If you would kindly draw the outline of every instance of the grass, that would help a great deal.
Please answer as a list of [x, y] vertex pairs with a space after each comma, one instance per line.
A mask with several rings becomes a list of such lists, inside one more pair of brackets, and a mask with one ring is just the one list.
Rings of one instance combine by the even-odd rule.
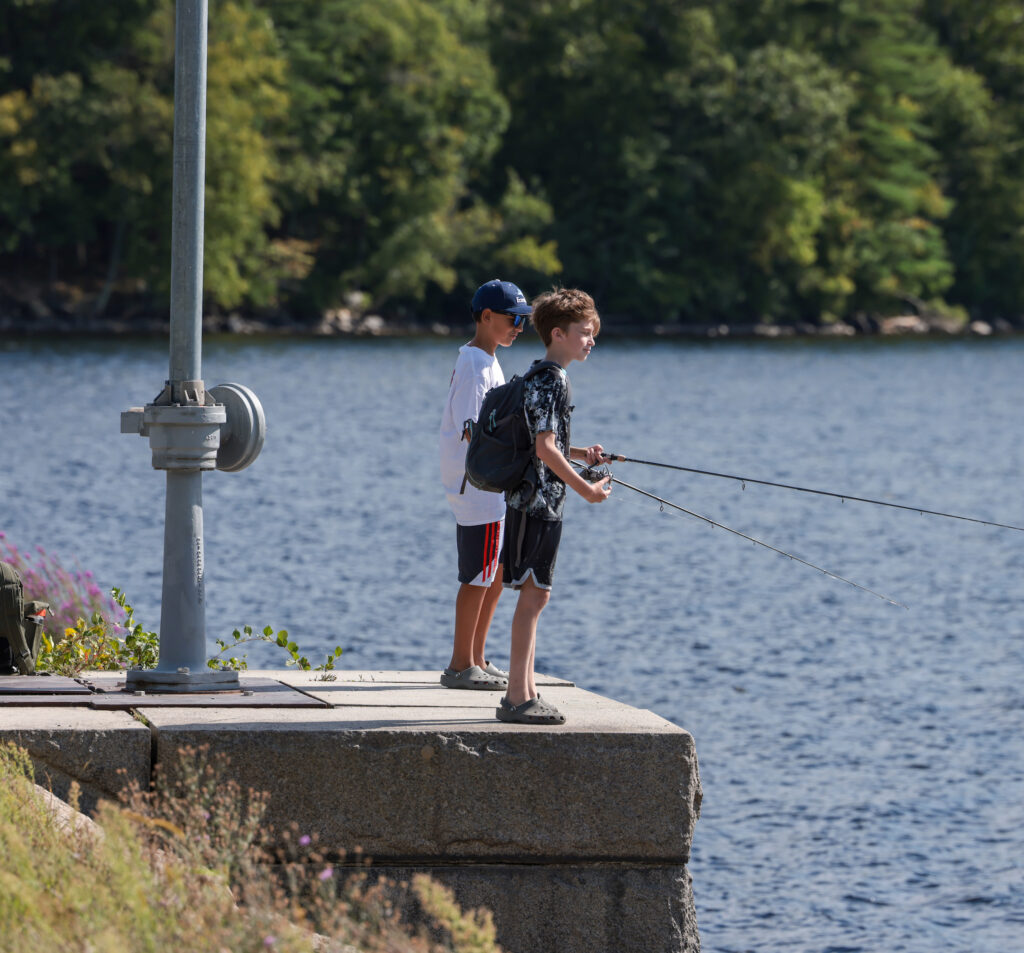
[[128, 789], [122, 804], [103, 804], [95, 817], [100, 829], [59, 823], [31, 782], [32, 766], [25, 751], [7, 743], [0, 747], [0, 953], [35, 953], [52, 950], [98, 953], [155, 953], [175, 949], [191, 953], [336, 953], [499, 953], [489, 912], [462, 913], [449, 891], [424, 875], [408, 884], [372, 880], [365, 870], [348, 875], [316, 852], [315, 837], [290, 832], [283, 853], [270, 854], [263, 845], [265, 796], [240, 790], [200, 751], [183, 752], [186, 768], [172, 784], [158, 780], [152, 790]]

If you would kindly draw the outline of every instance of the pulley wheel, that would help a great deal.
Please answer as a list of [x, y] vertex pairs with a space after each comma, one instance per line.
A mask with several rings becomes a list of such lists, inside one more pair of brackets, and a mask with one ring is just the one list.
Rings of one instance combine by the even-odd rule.
[[224, 405], [228, 421], [221, 427], [220, 442], [216, 460], [216, 468], [223, 471], [234, 472], [244, 469], [254, 461], [262, 449], [266, 433], [265, 415], [260, 401], [250, 389], [237, 383], [225, 383], [206, 390], [216, 402]]

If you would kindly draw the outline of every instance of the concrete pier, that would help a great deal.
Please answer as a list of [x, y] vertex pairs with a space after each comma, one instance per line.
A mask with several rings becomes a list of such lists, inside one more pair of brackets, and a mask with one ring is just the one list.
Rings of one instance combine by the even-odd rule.
[[502, 724], [493, 717], [499, 693], [447, 690], [438, 685], [436, 672], [338, 672], [335, 681], [319, 681], [315, 672], [261, 671], [242, 675], [243, 695], [139, 696], [123, 692], [124, 675], [95, 672], [48, 704], [9, 694], [0, 695], [0, 736], [27, 747], [45, 785], [48, 777], [58, 795], [72, 777], [82, 785], [85, 806], [114, 795], [126, 779], [147, 780], [155, 763], [173, 775], [182, 748], [203, 746], [230, 759], [230, 774], [243, 787], [270, 792], [268, 823], [279, 829], [296, 822], [301, 833], [317, 834], [327, 852], [362, 850], [381, 872], [400, 880], [423, 870], [452, 888], [463, 907], [485, 906], [493, 911], [500, 944], [509, 953], [694, 953], [699, 943], [687, 862], [702, 795], [694, 743], [690, 733], [660, 717], [583, 690], [556, 678], [539, 678], [540, 691], [567, 715], [567, 725], [541, 728]]

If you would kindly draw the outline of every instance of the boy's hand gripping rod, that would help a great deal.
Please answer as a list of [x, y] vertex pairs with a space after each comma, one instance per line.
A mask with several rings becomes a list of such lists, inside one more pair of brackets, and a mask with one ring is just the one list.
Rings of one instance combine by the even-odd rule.
[[925, 515], [930, 515], [976, 523], [983, 525], [1020, 531], [1024, 532], [1024, 526], [1020, 526], [938, 511], [917, 506], [901, 504], [828, 491], [740, 476], [703, 470], [671, 464], [630, 458], [619, 454], [605, 453], [603, 458], [610, 460], [635, 463], [702, 475], [739, 481], [743, 484], [749, 483], [787, 489], [807, 493], [837, 498], [844, 502], [848, 500], [916, 512]]

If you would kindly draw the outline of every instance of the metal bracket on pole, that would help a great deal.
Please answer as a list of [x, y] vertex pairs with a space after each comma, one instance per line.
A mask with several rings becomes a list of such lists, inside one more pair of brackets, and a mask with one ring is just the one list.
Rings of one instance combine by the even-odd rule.
[[[163, 599], [161, 609], [160, 657], [157, 669], [129, 671], [126, 689], [162, 692], [236, 690], [240, 687], [237, 671], [213, 671], [206, 666], [205, 587], [201, 485], [201, 471], [217, 469], [239, 471], [253, 462], [263, 447], [266, 427], [262, 406], [253, 392], [240, 384], [224, 384], [204, 392], [210, 402], [206, 406], [153, 403], [121, 413], [121, 431], [149, 437], [153, 469], [168, 471], [167, 490]], [[191, 393], [202, 392], [202, 381]]]
[[121, 433], [138, 433], [150, 439], [154, 469], [213, 470], [237, 472], [251, 465], [261, 452], [266, 436], [265, 413], [259, 400], [252, 390], [242, 384], [226, 383], [205, 390], [207, 404], [202, 406], [155, 403], [129, 409], [121, 413]]

